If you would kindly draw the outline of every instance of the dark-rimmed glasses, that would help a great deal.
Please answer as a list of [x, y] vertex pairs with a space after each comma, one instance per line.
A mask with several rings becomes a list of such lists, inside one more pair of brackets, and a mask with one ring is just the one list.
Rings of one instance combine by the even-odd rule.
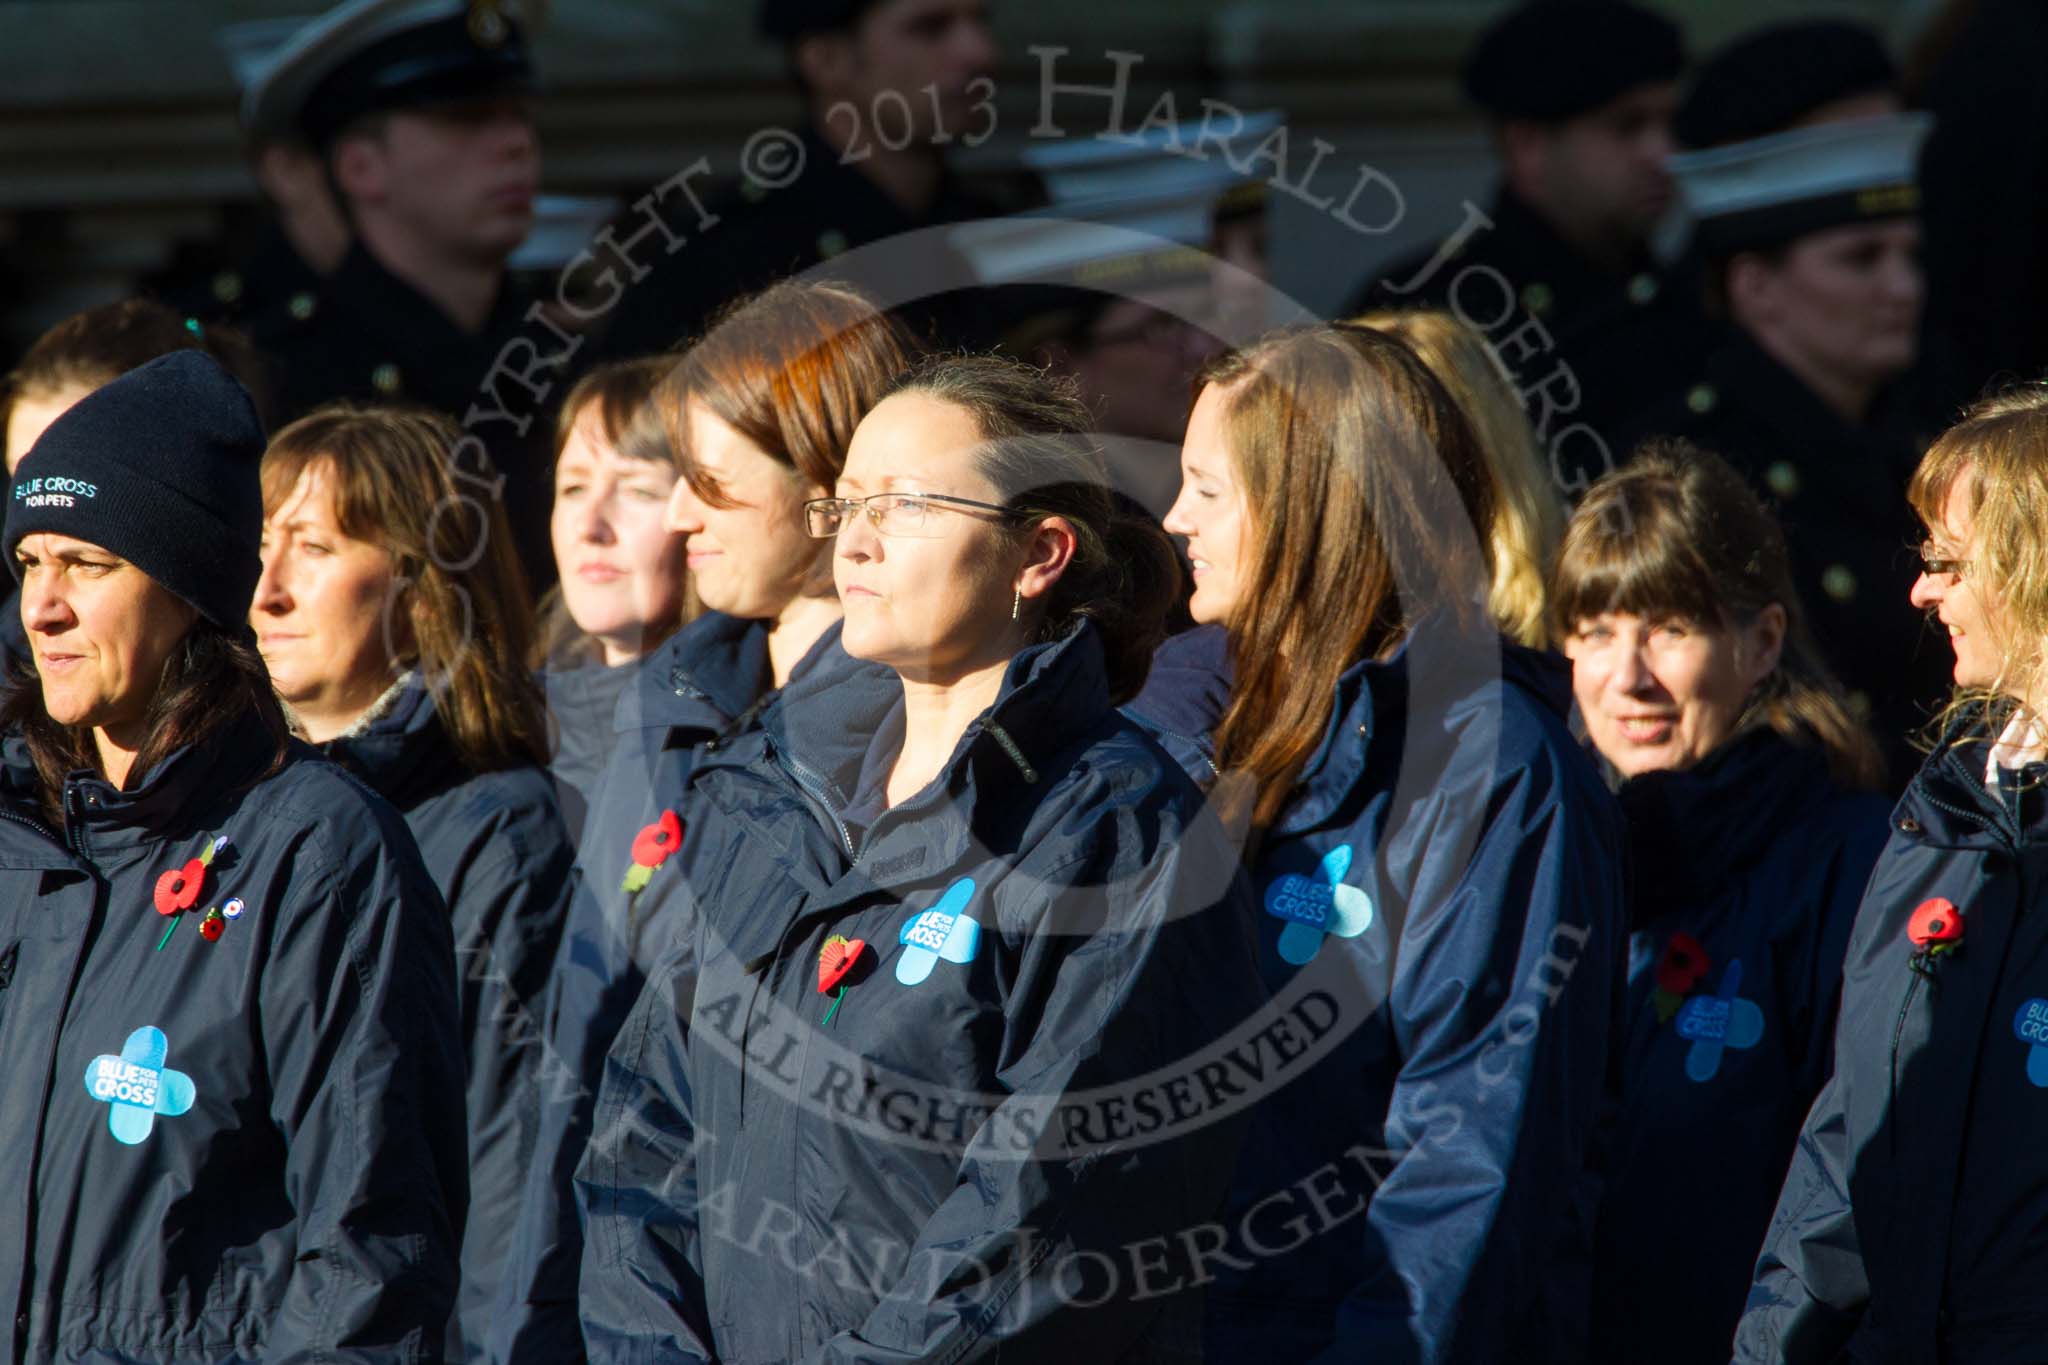
[[1959, 581], [1972, 562], [1966, 559], [1946, 557], [1941, 556], [1932, 542], [1922, 543], [1918, 553], [1923, 573], [1928, 576], [1948, 576]]
[[880, 534], [893, 537], [933, 537], [940, 534], [940, 525], [930, 513], [969, 508], [1009, 518], [1018, 515], [1013, 509], [972, 499], [937, 493], [882, 493], [860, 498], [819, 498], [804, 503], [806, 530], [811, 537], [823, 539], [836, 537], [848, 515], [862, 509]]

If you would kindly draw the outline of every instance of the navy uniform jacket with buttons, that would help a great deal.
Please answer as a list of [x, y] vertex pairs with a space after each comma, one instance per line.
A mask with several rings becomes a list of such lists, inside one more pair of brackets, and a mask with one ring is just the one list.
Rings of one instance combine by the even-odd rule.
[[[1209, 1043], [1226, 1032], [1256, 1059], [1255, 984], [1235, 852], [1173, 760], [1111, 708], [1092, 624], [1025, 650], [933, 783], [885, 811], [877, 795], [902, 727], [901, 683], [879, 668], [808, 697], [786, 692], [763, 731], [699, 761], [683, 857], [699, 910], [692, 933], [651, 981], [608, 1059], [596, 1133], [577, 1178], [589, 1239], [582, 1282], [584, 1334], [594, 1361], [1089, 1361], [1198, 1359], [1199, 1311], [1185, 1243], [1211, 1230], [1237, 1144], [1244, 1091]], [[830, 935], [865, 944], [842, 997], [818, 991], [820, 954]]]
[[[1832, 1068], [1835, 1011], [1849, 930], [1887, 831], [1885, 798], [1836, 786], [1821, 750], [1761, 728], [1733, 738], [1691, 770], [1644, 773], [1619, 789], [1632, 859], [1634, 901], [1618, 1071], [1620, 1102], [1606, 1157], [1592, 1280], [1594, 1361], [1723, 1365], [1801, 1122]], [[1680, 932], [1705, 949], [1688, 990], [1659, 997], [1659, 970]]]
[[291, 318], [294, 309], [304, 312], [316, 297], [322, 281], [272, 217], [261, 223], [241, 253], [230, 257], [219, 243], [210, 243], [183, 254], [163, 275], [140, 282], [140, 291], [155, 296], [182, 315], [206, 323], [227, 323], [253, 330]]
[[[44, 824], [22, 740], [10, 736], [0, 777], [0, 1138], [14, 1187], [0, 1208], [0, 1281], [12, 1305], [0, 1357], [11, 1362], [440, 1361], [466, 1207], [462, 1061], [449, 919], [402, 821], [386, 804], [299, 744], [274, 776], [254, 778], [266, 740], [233, 723], [210, 744], [171, 755], [129, 792], [82, 773], [66, 781], [62, 828]], [[153, 903], [158, 879], [224, 836], [195, 905], [172, 929]], [[209, 907], [234, 910], [214, 942], [199, 931]]]
[[1588, 260], [1533, 209], [1503, 187], [1485, 212], [1493, 225], [1475, 230], [1459, 253], [1419, 284], [1413, 283], [1433, 264], [1443, 242], [1390, 267], [1346, 303], [1346, 317], [1377, 309], [1448, 308], [1484, 334], [1520, 391], [1542, 444], [1555, 450], [1553, 464], [1560, 487], [1577, 492], [1604, 471], [1597, 444], [1559, 434], [1584, 421], [1605, 440], [1616, 463], [1627, 455], [1616, 442], [1621, 426], [1642, 404], [1646, 394], [1666, 392], [1686, 378], [1705, 351], [1710, 336], [1698, 312], [1696, 287], [1687, 277], [1663, 275], [1646, 256], [1630, 271], [1618, 273]]
[[532, 765], [478, 774], [464, 769], [429, 694], [415, 677], [362, 730], [327, 745], [329, 755], [372, 787], [403, 814], [452, 919], [466, 1060], [471, 1203], [463, 1247], [461, 1296], [451, 1331], [450, 1358], [481, 1359], [535, 1139], [541, 1061], [540, 1006], [574, 888], [575, 856], [546, 773]]
[[[723, 305], [768, 285], [819, 268], [858, 283], [883, 302], [907, 301], [897, 312], [922, 342], [960, 345], [981, 333], [965, 307], [932, 295], [976, 282], [964, 258], [936, 240], [920, 250], [914, 279], [869, 278], [860, 272], [858, 255], [852, 265], [833, 263], [847, 252], [909, 233], [988, 216], [995, 210], [948, 176], [942, 180], [933, 204], [921, 215], [909, 214], [812, 129], [802, 136], [803, 170], [793, 183], [775, 190], [743, 183], [736, 191], [706, 199], [706, 210], [719, 221], [699, 229], [699, 213], [677, 194], [666, 197], [658, 207], [662, 218], [689, 240], [671, 255], [651, 244], [633, 252], [633, 263], [650, 272], [626, 290], [597, 344], [603, 358], [622, 359], [665, 352], [696, 339]], [[622, 241], [646, 229], [646, 218], [635, 212], [615, 230]]]
[[[495, 469], [484, 469], [471, 448], [449, 452], [463, 495], [483, 499], [496, 475], [504, 476], [502, 495], [529, 585], [537, 592], [555, 580], [556, 572], [547, 527], [552, 488], [546, 467], [553, 412], [530, 390], [501, 375], [492, 380], [492, 366], [508, 344], [523, 336], [545, 357], [561, 349], [544, 326], [523, 321], [530, 301], [508, 275], [483, 326], [473, 334], [460, 329], [437, 305], [389, 270], [359, 242], [312, 295], [310, 307], [288, 309], [253, 321], [252, 338], [272, 361], [279, 425], [331, 400], [418, 403], [448, 415], [482, 442]], [[522, 373], [533, 358], [517, 347], [509, 363]], [[559, 381], [560, 372], [544, 369], [535, 384]], [[449, 515], [472, 515], [458, 506]]]
[[1918, 568], [1913, 549], [1924, 535], [1904, 496], [1921, 447], [1904, 427], [1887, 422], [1853, 427], [1745, 334], [1731, 327], [1683, 398], [1660, 404], [1630, 423], [1638, 436], [1679, 436], [1724, 457], [1772, 502], [1785, 532], [1794, 581], [1823, 654], [1887, 751], [1894, 794], [1912, 774], [1919, 756], [1906, 737], [1921, 730], [1947, 694], [1951, 656], [1907, 599]]
[[[494, 1360], [558, 1364], [580, 1356], [575, 1289], [582, 1242], [570, 1181], [589, 1134], [597, 1082], [605, 1053], [687, 908], [676, 865], [658, 867], [643, 891], [630, 897], [621, 888], [637, 834], [668, 810], [682, 811], [684, 788], [703, 746], [749, 727], [774, 690], [765, 623], [711, 612], [690, 623], [636, 666], [615, 707], [613, 754], [593, 786], [579, 844], [582, 887], [561, 940], [542, 1013], [547, 1038], [538, 1138], [520, 1210], [512, 1261], [491, 1342]], [[851, 663], [837, 648], [836, 626], [792, 669], [792, 683], [819, 673], [824, 683]]]
[[[1614, 803], [1563, 724], [1569, 686], [1555, 657], [1453, 632], [1440, 620], [1417, 629], [1390, 660], [1358, 662], [1341, 677], [1324, 734], [1252, 865], [1260, 964], [1275, 999], [1324, 1001], [1332, 1046], [1256, 1112], [1226, 1220], [1230, 1235], [1208, 1312], [1210, 1359], [1500, 1361], [1577, 1324], [1547, 1324], [1548, 1267], [1586, 1196], [1581, 1171], [1599, 1105], [1623, 941], [1621, 833]], [[1131, 708], [1154, 724], [1184, 724], [1215, 706], [1185, 692], [1202, 657], [1227, 667], [1213, 627], [1168, 643], [1168, 664]]]
[[[1806, 1120], [1760, 1259], [1736, 1341], [1737, 1361], [1829, 1362], [1845, 1344], [1857, 1365], [1934, 1361], [1963, 1365], [2039, 1361], [2048, 1330], [2048, 994], [2048, 768], [2037, 765], [1988, 789], [1984, 732], [1966, 717], [1926, 762], [1894, 810], [1891, 836], [1870, 880], [1848, 947], [1833, 1077]], [[1923, 974], [1914, 970], [1908, 928], [1917, 908], [1943, 897], [1964, 914], [1962, 945]]]

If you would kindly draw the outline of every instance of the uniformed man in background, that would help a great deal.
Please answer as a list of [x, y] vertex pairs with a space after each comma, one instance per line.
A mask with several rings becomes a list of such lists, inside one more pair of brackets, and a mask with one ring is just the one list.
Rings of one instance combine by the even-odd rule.
[[[243, 126], [246, 164], [264, 199], [260, 221], [225, 234], [223, 239], [183, 249], [168, 269], [140, 283], [140, 292], [157, 295], [168, 307], [203, 324], [223, 322], [275, 331], [279, 321], [312, 313], [321, 280], [337, 267], [348, 250], [351, 236], [320, 156], [292, 125]], [[244, 92], [270, 69], [279, 49], [306, 25], [304, 18], [249, 20], [225, 26], [219, 35], [240, 91]]]
[[[302, 29], [278, 51], [245, 93], [243, 122], [252, 129], [291, 129], [318, 154], [349, 223], [352, 241], [338, 266], [301, 305], [253, 322], [254, 339], [274, 360], [284, 418], [333, 399], [412, 401], [463, 419], [474, 409], [496, 412], [532, 395], [485, 387], [506, 344], [525, 333], [526, 298], [516, 289], [506, 265], [531, 228], [541, 169], [533, 110], [534, 74], [517, 15], [491, 0], [350, 0]], [[496, 464], [527, 572], [537, 588], [554, 577], [546, 534], [545, 413], [512, 410], [502, 419], [469, 424]]]
[[[693, 239], [687, 249], [661, 260], [626, 293], [598, 344], [604, 356], [623, 357], [665, 351], [696, 336], [721, 304], [866, 245], [914, 231], [989, 216], [996, 206], [969, 193], [948, 170], [945, 153], [948, 145], [977, 145], [994, 131], [994, 45], [983, 0], [763, 0], [758, 13], [761, 33], [782, 45], [807, 106], [799, 172], [790, 184], [770, 188], [757, 177], [706, 203], [720, 221]], [[952, 343], [967, 339], [958, 311], [921, 299], [920, 305], [897, 310], [925, 341]], [[929, 262], [930, 281], [961, 283], [966, 268]], [[907, 291], [848, 271], [850, 280], [881, 296]]]
[[1668, 18], [1621, 0], [1532, 0], [1504, 14], [1478, 37], [1463, 66], [1463, 90], [1488, 119], [1501, 169], [1496, 193], [1481, 214], [1475, 205], [1441, 243], [1390, 268], [1347, 303], [1343, 317], [1402, 305], [1452, 310], [1486, 333], [1504, 367], [1522, 390], [1540, 441], [1549, 446], [1569, 424], [1586, 423], [1602, 435], [1694, 361], [1702, 347], [1692, 290], [1671, 285], [1651, 257], [1650, 236], [1674, 198], [1665, 160], [1672, 150], [1670, 125], [1685, 59], [1680, 31]]
[[1886, 404], [1887, 391], [1914, 366], [1923, 297], [1915, 168], [1931, 119], [1901, 112], [1895, 69], [1874, 32], [1853, 23], [1818, 21], [1779, 26], [1738, 41], [1705, 65], [1677, 120], [1685, 139], [1702, 147], [1672, 160], [1692, 215], [1710, 310], [1722, 323], [1721, 339], [1693, 378], [1629, 425], [1635, 434], [1683, 436], [1724, 456], [1773, 499], [1785, 528], [1795, 577], [1823, 652], [1889, 752], [1895, 781], [1902, 784], [1918, 762], [1909, 740], [1946, 692], [1947, 656], [1906, 598], [1916, 572], [1916, 529], [1904, 497], [1907, 482], [1932, 420]]

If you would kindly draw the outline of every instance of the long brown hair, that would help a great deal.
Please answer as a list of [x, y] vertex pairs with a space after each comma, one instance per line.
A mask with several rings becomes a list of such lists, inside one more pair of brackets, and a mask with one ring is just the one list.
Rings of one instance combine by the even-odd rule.
[[[155, 767], [181, 748], [203, 744], [224, 728], [246, 717], [253, 718], [269, 747], [248, 778], [252, 782], [276, 771], [283, 763], [290, 740], [289, 729], [262, 658], [243, 629], [230, 630], [200, 616], [169, 655], [144, 717], [147, 737], [129, 771], [125, 786], [137, 788]], [[67, 775], [80, 770], [99, 771], [102, 765], [91, 727], [61, 725], [48, 717], [39, 679], [32, 668], [24, 666], [15, 671], [0, 709], [0, 730], [19, 730], [38, 776], [40, 805], [52, 821], [63, 822], [62, 793]]]
[[385, 632], [401, 655], [392, 662], [420, 669], [457, 753], [469, 772], [545, 764], [545, 719], [536, 686], [525, 664], [532, 625], [531, 608], [502, 503], [495, 499], [478, 500], [461, 492], [448, 462], [462, 435], [451, 419], [424, 409], [339, 403], [320, 408], [277, 432], [263, 459], [262, 474], [266, 516], [282, 504], [305, 471], [317, 468], [327, 476], [337, 522], [345, 535], [385, 549], [401, 586], [387, 610], [401, 610], [406, 630]]
[[1720, 631], [1746, 627], [1769, 605], [1779, 605], [1786, 614], [1786, 635], [1777, 666], [1755, 689], [1728, 738], [1765, 726], [1798, 745], [1819, 744], [1838, 783], [1876, 789], [1884, 783], [1884, 761], [1873, 737], [1838, 698], [1840, 687], [1820, 655], [1794, 585], [1785, 540], [1777, 521], [1738, 474], [1719, 457], [1678, 439], [1645, 444], [1629, 463], [1601, 477], [1586, 494], [1568, 524], [1552, 579], [1553, 625], [1560, 639], [1572, 634], [1580, 623], [1610, 611], [1656, 619], [1670, 615]]
[[1256, 792], [1252, 823], [1263, 829], [1279, 815], [1302, 765], [1324, 732], [1338, 679], [1360, 657], [1388, 655], [1427, 612], [1446, 611], [1467, 627], [1478, 622], [1489, 579], [1490, 557], [1480, 529], [1489, 524], [1490, 503], [1483, 458], [1469, 424], [1443, 385], [1406, 345], [1370, 327], [1329, 324], [1274, 335], [1218, 359], [1202, 378], [1226, 389], [1225, 435], [1249, 518], [1248, 564], [1228, 626], [1237, 680], [1216, 736], [1219, 767], [1248, 775]]
[[[609, 363], [592, 369], [571, 387], [558, 413], [552, 451], [556, 464], [579, 424], [593, 417], [603, 441], [622, 457], [675, 467], [675, 451], [659, 427], [652, 401], [677, 361], [674, 356], [650, 356]], [[581, 630], [568, 612], [559, 583], [546, 591], [538, 605], [530, 663], [537, 668], [594, 665], [604, 660], [599, 642]], [[685, 573], [678, 614], [660, 630], [648, 631], [644, 647], [650, 650], [703, 610]]]
[[658, 403], [681, 476], [701, 499], [714, 506], [729, 505], [722, 492], [691, 458], [686, 402], [698, 402], [807, 483], [829, 490], [836, 482], [855, 428], [897, 377], [912, 366], [920, 350], [908, 332], [857, 289], [831, 282], [785, 281], [728, 305], [674, 366]]
[[1098, 623], [1112, 703], [1122, 704], [1141, 690], [1179, 590], [1180, 574], [1170, 541], [1155, 521], [1116, 502], [1101, 449], [1089, 435], [1095, 420], [1075, 385], [1034, 367], [996, 356], [937, 356], [902, 378], [892, 392], [916, 392], [961, 408], [974, 418], [982, 441], [975, 451], [977, 469], [996, 490], [1000, 503], [1017, 515], [1005, 530], [1019, 539], [1050, 517], [1062, 517], [1073, 529], [1077, 542], [1067, 568], [1041, 602], [1030, 638], [1034, 643], [1059, 639], [1084, 618]]

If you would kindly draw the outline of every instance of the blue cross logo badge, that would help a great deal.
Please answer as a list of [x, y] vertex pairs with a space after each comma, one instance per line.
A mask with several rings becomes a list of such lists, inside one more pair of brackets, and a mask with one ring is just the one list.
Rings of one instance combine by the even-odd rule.
[[126, 1145], [140, 1145], [151, 1133], [156, 1115], [175, 1117], [190, 1110], [197, 1095], [193, 1082], [185, 1073], [164, 1067], [168, 1039], [159, 1029], [147, 1025], [130, 1033], [119, 1056], [102, 1054], [89, 1065], [83, 1081], [93, 1099], [109, 1104], [108, 1128], [116, 1139]]
[[1714, 997], [1696, 996], [1686, 1001], [1676, 1019], [1676, 1030], [1679, 1036], [1692, 1041], [1685, 1064], [1687, 1077], [1702, 1084], [1717, 1075], [1726, 1048], [1747, 1050], [1759, 1041], [1765, 1028], [1762, 1012], [1754, 1002], [1740, 998], [1737, 993], [1743, 976], [1740, 959], [1732, 959], [1725, 972], [1718, 992]]
[[1373, 917], [1372, 901], [1365, 891], [1342, 883], [1354, 856], [1350, 845], [1339, 844], [1322, 858], [1315, 878], [1288, 872], [1269, 884], [1264, 897], [1264, 907], [1269, 914], [1285, 922], [1277, 943], [1281, 959], [1298, 966], [1310, 962], [1318, 953], [1327, 934], [1352, 939], [1368, 929]]
[[940, 958], [960, 965], [971, 961], [978, 951], [979, 923], [963, 915], [976, 889], [972, 878], [960, 878], [951, 884], [934, 907], [921, 912], [903, 926], [898, 938], [904, 949], [894, 971], [899, 983], [913, 987], [928, 978]]
[[2019, 1040], [2028, 1045], [2026, 1074], [2030, 1083], [2039, 1088], [2048, 1088], [2048, 1000], [2033, 997], [2022, 1005], [2015, 1018], [2015, 1033]]

